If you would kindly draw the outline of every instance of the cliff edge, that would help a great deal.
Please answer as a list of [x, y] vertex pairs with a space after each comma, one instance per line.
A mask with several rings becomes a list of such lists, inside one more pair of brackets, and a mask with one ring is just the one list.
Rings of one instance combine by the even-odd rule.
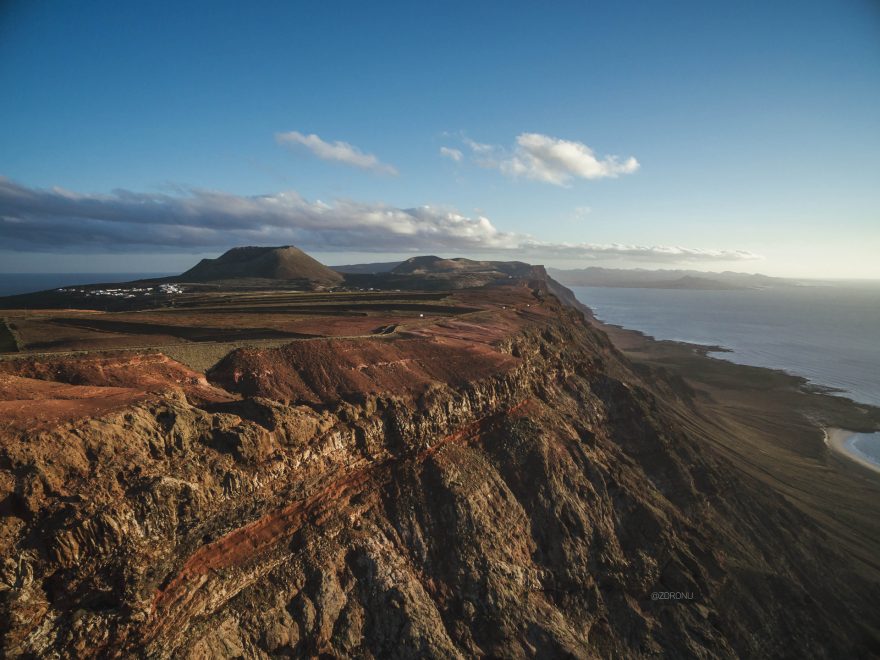
[[[863, 617], [880, 598], [876, 579], [856, 579], [853, 565], [809, 518], [757, 481], [737, 472], [702, 439], [700, 420], [686, 417], [685, 394], [662, 380], [645, 380], [578, 311], [561, 304], [542, 281], [516, 281], [462, 294], [473, 312], [411, 321], [391, 333], [369, 338], [329, 337], [233, 350], [203, 377], [164, 359], [91, 367], [91, 356], [79, 356], [83, 368], [8, 367], [6, 377], [53, 387], [105, 388], [107, 375], [128, 395], [88, 414], [73, 412], [36, 428], [14, 423], [3, 429], [0, 451], [2, 645], [8, 657], [597, 657], [854, 657], [878, 649], [878, 630]], [[100, 397], [100, 393], [66, 391], [63, 396]]]

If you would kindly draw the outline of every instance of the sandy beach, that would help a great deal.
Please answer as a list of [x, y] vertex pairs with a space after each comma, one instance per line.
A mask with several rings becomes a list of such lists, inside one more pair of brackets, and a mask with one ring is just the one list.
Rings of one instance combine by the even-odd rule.
[[854, 432], [843, 429], [831, 428], [824, 429], [825, 435], [825, 442], [828, 447], [849, 459], [854, 461], [876, 472], [880, 473], [880, 465], [869, 460], [862, 455], [851, 446], [848, 441], [857, 434]]

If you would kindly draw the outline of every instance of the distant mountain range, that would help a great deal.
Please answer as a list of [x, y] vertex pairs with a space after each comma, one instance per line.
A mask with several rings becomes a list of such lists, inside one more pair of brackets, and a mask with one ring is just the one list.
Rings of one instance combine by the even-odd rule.
[[[704, 290], [730, 290], [779, 286], [788, 286], [795, 284], [790, 280], [758, 274], [741, 273], [729, 271], [719, 272], [673, 269], [617, 269], [597, 267], [590, 267], [581, 269], [568, 269], [548, 268], [547, 273], [554, 279], [567, 286], [583, 286], [629, 288], [650, 288]], [[380, 274], [384, 273], [405, 274], [475, 273], [491, 270], [506, 272], [498, 264], [521, 264], [522, 262], [477, 261], [463, 258], [445, 259], [434, 256], [422, 256], [403, 261], [382, 262], [333, 266], [333, 270], [346, 274]]]
[[[535, 267], [520, 261], [485, 261], [462, 258], [444, 258], [432, 255], [415, 257], [402, 261], [380, 262], [327, 267], [294, 246], [276, 247], [241, 247], [232, 249], [215, 259], [206, 259], [173, 280], [184, 282], [212, 282], [234, 280], [276, 280], [297, 281], [314, 286], [337, 286], [345, 280], [356, 281], [350, 276], [420, 276], [434, 279], [463, 278], [470, 286], [478, 283], [468, 281], [475, 278], [482, 280], [508, 276], [522, 277]], [[789, 280], [762, 275], [732, 272], [706, 272], [691, 270], [614, 269], [598, 267], [579, 269], [546, 269], [552, 278], [568, 286], [705, 290], [729, 290], [791, 285]]]
[[729, 271], [719, 272], [706, 272], [691, 270], [675, 270], [613, 269], [597, 267], [567, 270], [549, 268], [548, 273], [555, 279], [568, 286], [581, 286], [631, 288], [650, 288], [704, 290], [728, 290], [771, 287], [776, 286], [789, 286], [794, 283], [789, 280], [757, 274], [738, 273]]

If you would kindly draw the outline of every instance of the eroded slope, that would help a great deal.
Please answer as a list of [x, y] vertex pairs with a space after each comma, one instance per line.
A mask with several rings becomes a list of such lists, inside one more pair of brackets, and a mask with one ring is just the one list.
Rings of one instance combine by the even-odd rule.
[[[209, 374], [214, 387], [226, 390], [226, 397], [200, 397], [176, 383], [116, 409], [37, 430], [3, 434], [1, 469], [4, 647], [8, 655], [193, 657], [354, 656], [358, 657], [755, 656], [845, 657], [877, 649], [877, 632], [860, 617], [880, 596], [876, 582], [853, 581], [847, 561], [808, 519], [758, 483], [738, 474], [700, 442], [698, 427], [683, 427], [582, 317], [533, 285], [502, 288], [484, 313], [427, 324], [392, 338], [308, 341], [277, 349], [235, 351]], [[655, 591], [688, 592], [694, 599], [677, 602], [651, 600]]]

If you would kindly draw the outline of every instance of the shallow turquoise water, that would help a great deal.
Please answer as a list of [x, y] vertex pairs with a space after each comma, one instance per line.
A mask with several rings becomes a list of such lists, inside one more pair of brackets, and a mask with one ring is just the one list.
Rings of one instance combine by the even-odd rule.
[[880, 433], [869, 434], [861, 433], [853, 435], [846, 443], [848, 450], [862, 458], [880, 466]]

